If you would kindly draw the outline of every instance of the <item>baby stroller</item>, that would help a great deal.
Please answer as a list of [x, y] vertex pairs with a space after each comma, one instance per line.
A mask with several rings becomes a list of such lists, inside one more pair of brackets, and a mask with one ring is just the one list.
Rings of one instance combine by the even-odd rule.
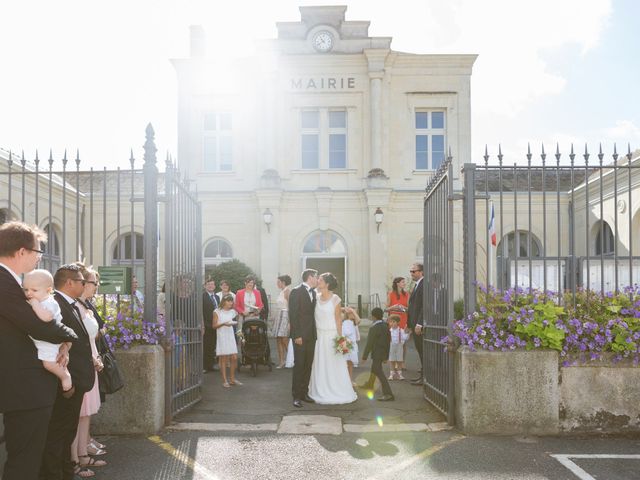
[[272, 371], [272, 367], [270, 355], [270, 348], [267, 333], [267, 326], [264, 321], [257, 319], [251, 319], [244, 322], [242, 326], [242, 335], [244, 340], [242, 346], [242, 365], [251, 365], [251, 376], [256, 376], [258, 363], [259, 364], [268, 366], [269, 371]]

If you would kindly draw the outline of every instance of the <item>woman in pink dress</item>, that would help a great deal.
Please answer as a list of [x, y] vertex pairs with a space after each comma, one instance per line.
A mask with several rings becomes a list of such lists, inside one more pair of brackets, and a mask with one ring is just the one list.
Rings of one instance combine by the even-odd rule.
[[99, 332], [99, 326], [91, 311], [83, 303], [95, 295], [98, 283], [95, 271], [82, 266], [82, 272], [85, 279], [85, 285], [83, 293], [76, 304], [80, 313], [83, 323], [89, 335], [90, 342], [94, 363], [96, 369], [94, 386], [90, 391], [85, 393], [81, 407], [77, 435], [71, 447], [71, 457], [76, 466], [75, 473], [82, 478], [87, 478], [96, 474], [87, 467], [98, 467], [105, 466], [107, 462], [90, 456], [87, 451], [90, 440], [90, 417], [98, 412], [101, 404], [100, 399], [98, 373], [103, 367], [96, 345], [95, 340]]

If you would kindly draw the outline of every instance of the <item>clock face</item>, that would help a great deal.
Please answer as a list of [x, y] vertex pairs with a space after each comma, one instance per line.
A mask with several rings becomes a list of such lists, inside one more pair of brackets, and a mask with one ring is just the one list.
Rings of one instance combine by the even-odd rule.
[[313, 46], [317, 51], [322, 52], [327, 52], [331, 50], [333, 46], [333, 37], [331, 33], [327, 31], [320, 31], [314, 35], [313, 40]]

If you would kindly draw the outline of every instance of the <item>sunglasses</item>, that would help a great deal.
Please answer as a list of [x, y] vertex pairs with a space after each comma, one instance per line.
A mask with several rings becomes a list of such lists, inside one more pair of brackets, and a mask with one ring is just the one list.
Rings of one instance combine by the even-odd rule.
[[82, 279], [70, 279], [70, 280], [75, 282], [79, 282], [84, 286], [87, 282], [86, 280]]
[[99, 287], [100, 283], [96, 281], [85, 280], [85, 284], [91, 284], [97, 287], [98, 285]]
[[420, 270], [410, 270], [410, 273], [413, 273], [420, 272]]

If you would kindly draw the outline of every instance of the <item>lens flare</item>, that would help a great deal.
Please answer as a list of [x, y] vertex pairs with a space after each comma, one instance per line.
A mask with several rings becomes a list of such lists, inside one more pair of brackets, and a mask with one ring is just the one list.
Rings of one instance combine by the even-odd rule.
[[371, 400], [375, 399], [374, 398], [374, 392], [370, 390], [368, 390], [366, 394], [368, 399]]
[[383, 425], [383, 417], [381, 415], [377, 415], [376, 417], [376, 421], [379, 427], [382, 427]]

